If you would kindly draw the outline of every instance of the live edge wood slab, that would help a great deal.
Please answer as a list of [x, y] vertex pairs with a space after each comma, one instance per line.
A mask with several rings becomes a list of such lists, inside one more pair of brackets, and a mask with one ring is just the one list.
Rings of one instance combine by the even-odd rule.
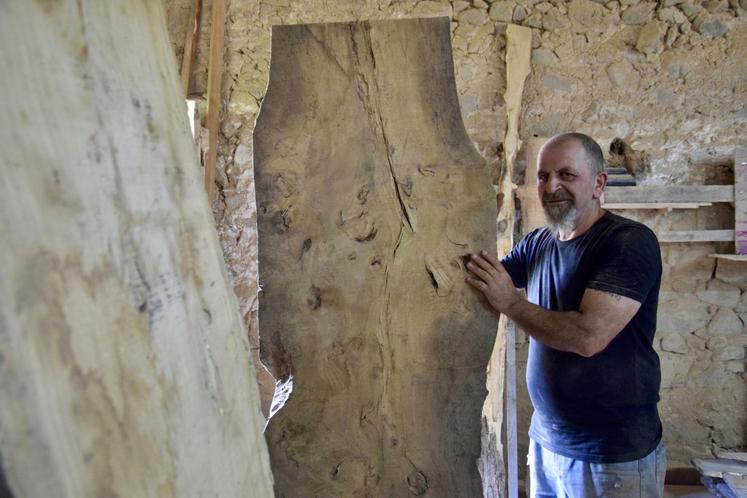
[[273, 497], [269, 457], [263, 436], [258, 394], [245, 327], [228, 279], [188, 125], [172, 47], [169, 43], [162, 3], [139, 0], [33, 2], [14, 0], [0, 2], [0, 110], [6, 122], [0, 129], [0, 402], [0, 496], [73, 498], [90, 497]]
[[480, 454], [481, 409], [486, 393], [486, 367], [496, 334], [496, 318], [481, 298], [465, 284], [464, 255], [482, 248], [495, 250], [496, 203], [488, 169], [465, 132], [455, 89], [448, 18], [288, 26], [273, 27], [270, 81], [253, 138], [258, 209], [260, 286], [259, 325], [262, 359], [287, 393], [293, 390], [282, 408], [275, 404], [266, 432], [278, 497], [394, 496], [473, 497], [483, 495], [476, 461]]

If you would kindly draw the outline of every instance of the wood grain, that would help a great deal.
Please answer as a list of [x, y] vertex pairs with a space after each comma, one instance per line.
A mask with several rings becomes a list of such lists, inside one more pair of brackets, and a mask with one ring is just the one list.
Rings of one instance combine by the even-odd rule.
[[0, 451], [7, 484], [15, 497], [79, 497], [272, 496], [272, 482], [245, 330], [223, 263], [187, 122], [182, 92], [161, 3], [135, 0], [31, 2], [12, 0], [0, 3], [0, 44], [14, 49], [0, 51], [1, 112], [11, 126], [0, 127], [0, 369]]
[[208, 98], [206, 124], [208, 131], [208, 148], [205, 156], [204, 173], [204, 183], [208, 198], [211, 203], [214, 197], [216, 164], [219, 132], [219, 120], [221, 108], [221, 90], [223, 67], [225, 20], [225, 9], [224, 0], [212, 0], [210, 46], [210, 51], [208, 73]]
[[486, 395], [486, 367], [496, 334], [496, 317], [465, 282], [464, 254], [495, 247], [496, 208], [488, 168], [465, 133], [457, 101], [450, 44], [449, 19], [431, 19], [274, 27], [270, 83], [255, 130], [254, 145], [258, 208], [260, 284], [259, 329], [263, 362], [292, 392], [284, 406], [269, 420], [267, 435], [278, 497], [315, 496], [394, 496], [473, 497], [483, 494], [476, 461], [480, 453], [481, 408]]

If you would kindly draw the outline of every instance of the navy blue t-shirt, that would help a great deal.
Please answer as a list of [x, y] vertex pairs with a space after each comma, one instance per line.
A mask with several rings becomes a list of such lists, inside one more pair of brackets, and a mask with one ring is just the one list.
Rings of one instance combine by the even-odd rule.
[[624, 296], [642, 303], [634, 317], [603, 351], [589, 358], [551, 348], [531, 338], [527, 368], [527, 387], [535, 410], [529, 432], [530, 437], [548, 450], [571, 458], [594, 463], [612, 463], [636, 460], [645, 456], [655, 449], [661, 438], [662, 431], [657, 409], [660, 375], [659, 358], [652, 345], [656, 324], [657, 303], [662, 271], [659, 243], [652, 231], [640, 223], [607, 212], [590, 229], [574, 239], [560, 242], [548, 228], [537, 229], [526, 236], [502, 261], [517, 288], [526, 288], [529, 302], [554, 311], [578, 311], [584, 292], [588, 288]]

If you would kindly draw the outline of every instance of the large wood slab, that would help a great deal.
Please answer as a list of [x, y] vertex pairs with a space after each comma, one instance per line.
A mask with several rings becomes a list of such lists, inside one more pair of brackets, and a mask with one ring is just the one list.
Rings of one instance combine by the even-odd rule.
[[247, 338], [235, 298], [228, 282], [187, 121], [183, 97], [160, 2], [137, 0], [32, 2], [13, 0], [0, 2], [0, 108], [5, 122], [0, 131], [0, 429], [0, 495], [20, 497], [272, 497], [272, 483]]
[[436, 19], [274, 27], [270, 83], [255, 130], [254, 143], [258, 208], [260, 285], [259, 324], [262, 358], [287, 392], [292, 378], [292, 395], [270, 420], [266, 431], [278, 497], [395, 496], [471, 497], [483, 494], [476, 461], [480, 454], [480, 416], [485, 394], [486, 369], [496, 332], [496, 317], [466, 284], [463, 255], [473, 250], [495, 248], [495, 198], [486, 164], [472, 146], [462, 123], [455, 90], [448, 18]]

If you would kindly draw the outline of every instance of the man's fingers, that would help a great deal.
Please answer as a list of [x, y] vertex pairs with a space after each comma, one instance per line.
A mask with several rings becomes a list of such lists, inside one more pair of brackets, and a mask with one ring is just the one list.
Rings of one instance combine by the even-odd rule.
[[495, 272], [495, 268], [490, 262], [483, 258], [479, 255], [473, 255], [471, 259], [473, 265], [477, 265], [478, 266], [490, 274], [492, 274]]
[[482, 281], [481, 280], [470, 277], [466, 277], [466, 282], [471, 286], [483, 292], [488, 289], [488, 286]]
[[489, 272], [477, 265], [473, 261], [467, 264], [467, 269], [485, 282], [492, 280], [492, 276]]
[[485, 259], [494, 267], [500, 269], [501, 265], [499, 261], [496, 256], [493, 255], [484, 250], [480, 251], [480, 256]]

